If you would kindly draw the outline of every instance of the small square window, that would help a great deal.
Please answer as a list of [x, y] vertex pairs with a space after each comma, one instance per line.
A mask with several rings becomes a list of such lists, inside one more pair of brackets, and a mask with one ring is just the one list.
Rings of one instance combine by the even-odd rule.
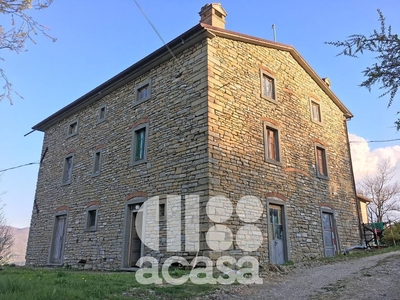
[[94, 153], [93, 162], [93, 167], [92, 176], [96, 176], [100, 175], [102, 159], [102, 150], [100, 149]]
[[98, 111], [97, 120], [98, 123], [105, 121], [106, 117], [107, 110], [107, 106], [105, 105], [104, 105], [100, 107]]
[[316, 156], [316, 161], [317, 173], [317, 177], [324, 178], [328, 178], [328, 173], [327, 162], [326, 151], [324, 147], [317, 145], [315, 146]]
[[138, 92], [138, 101], [142, 100], [148, 97], [149, 93], [149, 86], [147, 83], [146, 85], [138, 89], [137, 94]]
[[134, 165], [140, 163], [146, 162], [147, 158], [147, 147], [148, 141], [147, 143], [148, 135], [148, 123], [144, 123], [135, 128], [133, 132], [133, 137], [131, 155], [131, 165]]
[[68, 124], [67, 133], [67, 137], [70, 137], [76, 135], [78, 132], [78, 121], [76, 120]]
[[261, 97], [269, 100], [276, 101], [276, 92], [275, 79], [271, 74], [264, 72], [266, 71], [261, 70]]
[[86, 219], [86, 227], [85, 229], [89, 231], [95, 231], [97, 226], [97, 211], [98, 211], [97, 207], [93, 208], [92, 206], [91, 208], [87, 210]]
[[73, 155], [70, 155], [66, 157], [65, 156], [64, 161], [62, 178], [62, 184], [68, 184], [71, 182], [73, 166]]
[[276, 163], [281, 161], [280, 155], [279, 136], [279, 132], [277, 128], [273, 127], [270, 126], [270, 124], [264, 123], [264, 139], [265, 161], [267, 162], [271, 162]]
[[312, 121], [319, 123], [323, 122], [322, 121], [321, 115], [321, 111], [320, 104], [314, 101], [310, 101], [311, 105], [311, 113]]
[[141, 103], [147, 100], [151, 97], [151, 79], [147, 80], [138, 85], [135, 89], [135, 98], [134, 105], [140, 104]]

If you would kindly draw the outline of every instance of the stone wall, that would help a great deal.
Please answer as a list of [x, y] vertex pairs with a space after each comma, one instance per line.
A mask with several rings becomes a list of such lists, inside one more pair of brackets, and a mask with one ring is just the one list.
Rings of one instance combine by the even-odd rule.
[[[56, 212], [68, 211], [68, 224], [63, 263], [77, 267], [79, 261], [86, 261], [86, 268], [101, 269], [116, 269], [121, 267], [125, 209], [125, 202], [136, 197], [195, 194], [206, 197], [208, 190], [207, 170], [208, 166], [207, 139], [207, 53], [206, 41], [202, 41], [179, 54], [177, 60], [169, 60], [104, 97], [98, 101], [50, 128], [45, 133], [43, 148], [48, 150], [40, 167], [27, 254], [27, 265], [47, 265]], [[147, 163], [130, 166], [130, 158], [133, 129], [135, 125], [143, 121], [149, 123]], [[136, 85], [151, 78], [151, 98], [137, 106], [133, 105]], [[71, 184], [61, 185], [64, 157], [69, 153], [75, 154]], [[85, 231], [86, 209], [90, 204], [97, 204], [98, 208], [97, 231]], [[101, 175], [92, 178], [93, 155], [98, 148], [102, 148]], [[79, 131], [77, 135], [66, 138], [67, 125], [75, 119], [79, 119]], [[98, 108], [107, 104], [107, 116], [105, 122], [97, 123]], [[179, 78], [175, 77], [179, 70], [184, 70]]]
[[[243, 255], [236, 243], [224, 253], [210, 251], [205, 236], [210, 226], [205, 207], [209, 196], [223, 195], [236, 204], [241, 197], [249, 195], [259, 198], [263, 204], [263, 215], [255, 224], [263, 232], [264, 244], [256, 251], [246, 253], [260, 258], [262, 263], [269, 262], [267, 219], [267, 202], [285, 204], [288, 240], [288, 259], [297, 260], [323, 256], [321, 208], [328, 208], [335, 212], [340, 246], [344, 247], [358, 243], [357, 218], [344, 115], [340, 110], [289, 53], [216, 36], [202, 41], [177, 55], [177, 60], [169, 60], [45, 131], [43, 149], [48, 149], [40, 169], [27, 252], [27, 265], [47, 265], [56, 213], [68, 212], [68, 222], [63, 263], [79, 267], [79, 262], [85, 261], [87, 269], [119, 269], [122, 265], [127, 200], [156, 196], [196, 194], [200, 196], [200, 253], [215, 259], [222, 254]], [[130, 166], [130, 160], [133, 128], [143, 122], [149, 124], [147, 163]], [[273, 123], [280, 131], [281, 162], [275, 165], [264, 161], [263, 121]], [[261, 98], [260, 68], [274, 75], [276, 82], [277, 103]], [[315, 142], [323, 144], [327, 151], [329, 179], [316, 177]], [[134, 106], [135, 87], [151, 78], [151, 98]], [[71, 183], [66, 185], [61, 184], [64, 156], [74, 153], [74, 164]], [[92, 205], [98, 208], [97, 231], [85, 230], [87, 208]], [[323, 122], [319, 125], [311, 121], [310, 97], [321, 104]], [[102, 149], [101, 175], [92, 177], [93, 155], [97, 149]], [[234, 214], [225, 223], [235, 233], [245, 223]], [[69, 122], [79, 119], [79, 133], [67, 139], [66, 132]], [[102, 105], [107, 105], [107, 116], [105, 122], [97, 123], [97, 112]], [[160, 225], [162, 232], [160, 251], [166, 251], [165, 224], [163, 219]], [[190, 257], [198, 253], [167, 253], [164, 258], [176, 254]], [[183, 70], [181, 77], [174, 75]]]
[[[223, 195], [236, 202], [242, 197], [247, 195], [256, 196], [264, 202], [264, 216], [256, 223], [264, 234], [265, 245], [252, 255], [261, 255], [263, 261], [268, 263], [267, 201], [279, 200], [286, 204], [286, 216], [288, 228], [288, 246], [290, 260], [300, 260], [324, 255], [320, 207], [329, 207], [335, 211], [340, 245], [342, 248], [359, 243], [355, 194], [351, 172], [344, 114], [288, 52], [273, 49], [220, 37], [216, 37], [209, 42], [209, 111], [210, 195]], [[274, 164], [264, 161], [263, 120], [272, 123], [279, 129], [281, 156], [281, 164]], [[261, 97], [260, 68], [275, 76], [277, 102], [275, 103]], [[316, 177], [315, 142], [323, 144], [326, 148], [329, 179], [321, 179]], [[322, 125], [311, 121], [310, 97], [321, 104], [322, 116]], [[244, 223], [234, 216], [226, 222], [232, 224], [231, 228], [234, 232]], [[238, 246], [234, 246], [231, 252], [235, 252]]]

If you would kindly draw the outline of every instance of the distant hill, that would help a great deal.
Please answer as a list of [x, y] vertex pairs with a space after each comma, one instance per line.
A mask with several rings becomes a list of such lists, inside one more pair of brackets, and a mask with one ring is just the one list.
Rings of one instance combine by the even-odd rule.
[[24, 265], [25, 263], [25, 257], [28, 239], [29, 231], [29, 227], [20, 229], [18, 228], [11, 227], [14, 238], [14, 244], [11, 250], [12, 256], [10, 259], [9, 263], [13, 263], [19, 265]]

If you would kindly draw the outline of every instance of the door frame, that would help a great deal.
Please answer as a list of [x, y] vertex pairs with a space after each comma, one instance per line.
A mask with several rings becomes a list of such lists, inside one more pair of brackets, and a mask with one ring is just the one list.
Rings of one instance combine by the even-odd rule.
[[[58, 212], [54, 215], [52, 228], [53, 228], [51, 237], [50, 242], [50, 247], [48, 257], [48, 265], [62, 265], [64, 261], [64, 255], [66, 240], [68, 221], [69, 215], [68, 211], [61, 211], [59, 212]], [[52, 260], [52, 256], [54, 249], [54, 245], [56, 234], [56, 228], [57, 218], [64, 216], [65, 216], [64, 234], [62, 242], [61, 257], [60, 262], [55, 262]]]
[[337, 227], [337, 224], [336, 219], [337, 213], [334, 209], [327, 207], [321, 207], [320, 210], [321, 226], [321, 230], [323, 245], [323, 253], [325, 258], [325, 251], [326, 253], [325, 244], [325, 240], [323, 222], [323, 213], [327, 213], [332, 215], [332, 225], [334, 236], [334, 242], [335, 252], [334, 256], [341, 252]]
[[[148, 199], [145, 197], [136, 197], [125, 202], [124, 221], [124, 225], [122, 245], [122, 250], [121, 269], [137, 269], [137, 268], [130, 266], [130, 245], [131, 227], [132, 225], [131, 221], [133, 212], [130, 207], [137, 204], [141, 205]], [[144, 254], [144, 244], [142, 241], [141, 248], [141, 258]], [[145, 216], [143, 216], [144, 221]]]
[[269, 217], [270, 209], [270, 205], [281, 206], [282, 216], [282, 221], [284, 237], [283, 239], [284, 255], [284, 261], [286, 262], [290, 260], [289, 241], [288, 233], [289, 229], [287, 219], [287, 213], [286, 202], [276, 197], [266, 197], [267, 212], [266, 216], [267, 220], [267, 233], [268, 239], [267, 237], [268, 253], [268, 261], [271, 262], [271, 259], [270, 254], [272, 253], [269, 236], [270, 219]]

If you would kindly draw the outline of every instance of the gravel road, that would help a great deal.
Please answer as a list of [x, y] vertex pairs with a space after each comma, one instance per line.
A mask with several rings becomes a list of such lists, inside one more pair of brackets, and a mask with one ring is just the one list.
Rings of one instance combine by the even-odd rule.
[[287, 300], [296, 299], [311, 299], [315, 300], [320, 299], [374, 299], [396, 300], [400, 300], [400, 251], [398, 251], [361, 258], [355, 258], [351, 259], [324, 265], [292, 268], [288, 275], [278, 276], [267, 276], [264, 280], [264, 284], [260, 285], [244, 286], [237, 286], [234, 288], [223, 290], [216, 294], [208, 296], [209, 299], [283, 299]]

